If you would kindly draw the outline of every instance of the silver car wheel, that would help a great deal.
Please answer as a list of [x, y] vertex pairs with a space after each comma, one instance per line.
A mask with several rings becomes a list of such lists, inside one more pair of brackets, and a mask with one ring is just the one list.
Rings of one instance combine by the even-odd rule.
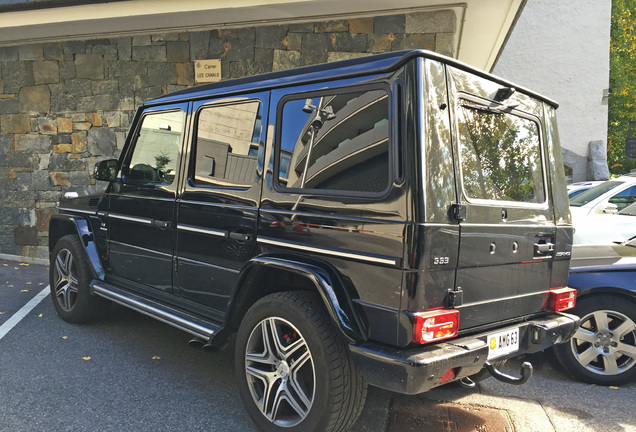
[[60, 307], [65, 311], [70, 312], [73, 308], [77, 300], [78, 287], [79, 283], [75, 273], [74, 260], [72, 253], [67, 249], [60, 250], [55, 258], [53, 279], [54, 283], [54, 291], [56, 299]]
[[251, 396], [263, 415], [271, 422], [281, 427], [292, 427], [303, 421], [310, 412], [314, 400], [316, 379], [313, 358], [305, 340], [298, 330], [290, 322], [278, 317], [269, 317], [259, 322], [253, 329], [248, 340], [245, 354], [246, 376]]
[[628, 317], [620, 312], [608, 310], [598, 310], [582, 317], [580, 326], [570, 342], [571, 348], [579, 364], [594, 374], [603, 375], [617, 375], [625, 372], [636, 366], [636, 323]]

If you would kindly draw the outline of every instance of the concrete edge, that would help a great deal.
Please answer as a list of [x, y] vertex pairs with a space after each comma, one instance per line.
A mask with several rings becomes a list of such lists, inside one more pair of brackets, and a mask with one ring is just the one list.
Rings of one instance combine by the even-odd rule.
[[20, 256], [13, 255], [0, 253], [0, 259], [10, 261], [29, 263], [30, 264], [49, 265], [49, 261], [45, 259], [39, 258], [35, 258]]

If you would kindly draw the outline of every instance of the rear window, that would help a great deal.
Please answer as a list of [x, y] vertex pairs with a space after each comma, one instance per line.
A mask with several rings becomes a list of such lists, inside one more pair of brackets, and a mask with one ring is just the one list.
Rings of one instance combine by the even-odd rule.
[[490, 200], [525, 203], [544, 203], [545, 196], [538, 122], [524, 117], [492, 110], [485, 106], [463, 100], [458, 110], [459, 144], [463, 186], [464, 192], [468, 200]]
[[574, 197], [569, 200], [570, 206], [579, 207], [584, 205], [592, 201], [611, 190], [618, 186], [622, 184], [622, 182], [614, 181], [608, 181], [589, 189], [578, 195]]

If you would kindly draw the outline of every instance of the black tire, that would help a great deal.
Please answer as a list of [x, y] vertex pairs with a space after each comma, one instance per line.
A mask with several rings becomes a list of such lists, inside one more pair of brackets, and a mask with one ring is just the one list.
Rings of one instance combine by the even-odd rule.
[[241, 323], [236, 342], [235, 363], [239, 392], [250, 416], [262, 431], [347, 431], [361, 413], [367, 393], [367, 384], [349, 357], [346, 345], [332, 324], [319, 299], [310, 293], [298, 292], [284, 292], [266, 296], [251, 307]]
[[581, 298], [572, 313], [581, 316], [581, 325], [572, 339], [568, 342], [555, 346], [554, 351], [555, 357], [565, 370], [582, 381], [600, 385], [619, 385], [628, 381], [636, 376], [636, 304], [621, 297], [604, 294]]
[[79, 238], [75, 235], [67, 235], [58, 240], [52, 252], [49, 275], [52, 300], [57, 313], [61, 318], [70, 323], [84, 323], [93, 321], [102, 317], [110, 304], [108, 300], [91, 295], [89, 288], [89, 284], [91, 280], [88, 258]]

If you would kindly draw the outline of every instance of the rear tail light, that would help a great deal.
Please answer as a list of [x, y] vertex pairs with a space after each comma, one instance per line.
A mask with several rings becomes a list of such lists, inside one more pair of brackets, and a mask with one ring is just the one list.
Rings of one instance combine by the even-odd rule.
[[415, 314], [413, 326], [413, 342], [420, 344], [428, 343], [450, 338], [457, 336], [459, 324], [459, 311], [454, 309], [442, 309], [423, 313]]
[[572, 288], [560, 288], [556, 289], [551, 289], [549, 296], [549, 311], [554, 312], [559, 312], [574, 308], [576, 303], [577, 291]]

